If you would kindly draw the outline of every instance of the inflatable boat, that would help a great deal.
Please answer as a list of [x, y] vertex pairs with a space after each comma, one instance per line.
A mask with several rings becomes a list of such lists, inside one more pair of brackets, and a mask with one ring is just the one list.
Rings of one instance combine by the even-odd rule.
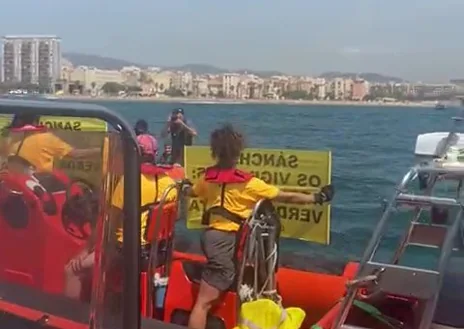
[[[185, 201], [180, 197], [177, 203], [166, 203], [163, 195], [159, 203], [151, 205], [147, 229], [147, 245], [140, 247], [140, 167], [137, 144], [132, 129], [124, 119], [100, 106], [70, 103], [0, 100], [0, 114], [11, 115], [25, 113], [104, 121], [111, 128], [104, 131], [62, 130], [52, 133], [75, 149], [101, 145], [101, 171], [92, 171], [93, 165], [58, 165], [46, 172], [11, 169], [9, 163], [11, 153], [1, 155], [6, 164], [0, 175], [0, 324], [6, 328], [53, 328], [70, 329], [103, 328], [179, 328], [186, 325], [198, 290], [204, 257], [186, 250], [176, 251], [175, 225], [185, 214]], [[298, 307], [307, 314], [300, 328], [328, 329], [349, 328], [426, 328], [443, 326], [463, 328], [462, 318], [459, 313], [464, 305], [463, 281], [460, 274], [446, 273], [451, 255], [460, 245], [461, 206], [459, 197], [432, 197], [433, 187], [445, 179], [458, 180], [464, 176], [464, 167], [444, 165], [449, 140], [439, 155], [429, 146], [420, 144], [425, 138], [418, 138], [417, 150], [427, 150], [420, 155], [443, 160], [415, 166], [404, 178], [373, 233], [371, 240], [360, 263], [347, 263], [339, 274], [322, 273], [314, 270], [310, 259], [298, 269], [279, 266], [278, 242], [277, 223], [272, 203], [264, 200], [257, 204], [245, 230], [236, 282], [223, 296], [208, 318], [207, 328], [248, 328], [241, 321], [241, 306], [258, 298], [276, 298], [283, 307]], [[70, 298], [63, 294], [67, 283], [64, 271], [66, 264], [80, 253], [92, 236], [94, 240], [95, 263], [90, 273], [82, 273], [82, 290], [79, 298]], [[385, 236], [395, 208], [403, 206], [413, 213], [412, 218], [402, 220], [408, 224], [394, 256], [389, 262], [373, 260], [381, 239]], [[414, 267], [401, 263], [402, 257], [408, 246], [438, 250], [437, 267], [433, 270]], [[124, 176], [123, 245], [116, 249], [112, 233], [117, 225], [112, 217], [112, 199], [115, 185]], [[88, 195], [98, 197], [98, 216], [87, 219], [73, 201]], [[185, 175], [181, 167], [167, 167], [166, 172], [177, 180]], [[41, 132], [9, 136], [25, 143], [28, 138], [40, 138]], [[419, 193], [408, 192], [407, 188], [419, 182]], [[183, 184], [177, 183], [169, 188], [181, 190]], [[444, 137], [432, 140], [435, 148]], [[429, 209], [432, 216], [422, 217]]]

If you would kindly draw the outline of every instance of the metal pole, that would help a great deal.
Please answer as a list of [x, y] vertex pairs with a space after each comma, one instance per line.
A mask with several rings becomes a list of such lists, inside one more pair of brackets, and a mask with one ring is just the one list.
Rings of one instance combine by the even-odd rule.
[[274, 291], [276, 287], [275, 284], [275, 273], [274, 260], [276, 256], [274, 253], [278, 251], [275, 250], [276, 245], [275, 243], [276, 241], [275, 236], [276, 228], [274, 225], [270, 225], [268, 229], [267, 228], [268, 233], [267, 242], [267, 251], [264, 256], [267, 257], [267, 274], [268, 278], [267, 283], [265, 288], [267, 292]]
[[[138, 156], [130, 156], [130, 152], [124, 152], [124, 181], [125, 185], [124, 192], [124, 215], [123, 228], [124, 232], [123, 255], [125, 262], [124, 270], [123, 301], [124, 299], [123, 325], [123, 329], [140, 328], [140, 263], [140, 234], [140, 202], [141, 198], [140, 181], [140, 164]], [[134, 149], [133, 141], [123, 135], [124, 150]], [[136, 153], [137, 149], [131, 152]]]
[[438, 283], [437, 288], [431, 300], [428, 300], [425, 307], [420, 324], [419, 329], [429, 329], [433, 320], [434, 314], [438, 300], [443, 280], [444, 273], [449, 262], [453, 248], [453, 246], [455, 239], [459, 232], [460, 224], [462, 219], [463, 213], [463, 208], [461, 208], [458, 213], [451, 227], [448, 227], [448, 231], [446, 237], [442, 246], [442, 252], [439, 258], [438, 262], [437, 271], [439, 274], [438, 279]]

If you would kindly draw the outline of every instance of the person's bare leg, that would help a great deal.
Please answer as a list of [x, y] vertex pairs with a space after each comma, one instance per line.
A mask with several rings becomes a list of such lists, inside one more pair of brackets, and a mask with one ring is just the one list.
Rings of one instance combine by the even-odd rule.
[[95, 259], [95, 252], [88, 253], [85, 249], [85, 251], [81, 252], [78, 256], [67, 264], [65, 268], [65, 282], [64, 293], [66, 297], [77, 299], [81, 298], [82, 286], [82, 281], [81, 274], [83, 270], [88, 269], [93, 267]]
[[196, 301], [189, 318], [188, 328], [193, 329], [205, 329], [206, 325], [207, 317], [208, 313], [214, 304], [219, 298], [222, 292], [213, 287], [204, 281], [202, 280], [200, 284], [200, 289]]
[[79, 299], [81, 295], [82, 288], [82, 284], [81, 279], [73, 270], [70, 266], [66, 266], [65, 271], [65, 280], [64, 295], [70, 298], [77, 299]]

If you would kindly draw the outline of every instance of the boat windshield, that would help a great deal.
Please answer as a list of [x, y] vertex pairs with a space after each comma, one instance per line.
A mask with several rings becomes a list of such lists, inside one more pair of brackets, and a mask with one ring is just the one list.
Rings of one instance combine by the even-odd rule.
[[[123, 316], [122, 310], [129, 311], [122, 299], [123, 291], [127, 299], [132, 299], [132, 310], [138, 309], [137, 275], [138, 260], [130, 260], [131, 267], [123, 263], [123, 253], [122, 240], [129, 232], [132, 236], [126, 239], [128, 245], [135, 245], [138, 235], [138, 221], [123, 226], [123, 218], [132, 215], [127, 210], [139, 196], [139, 181], [134, 180], [124, 170], [136, 168], [138, 163], [136, 144], [128, 125], [107, 131], [107, 122], [83, 116], [75, 117], [43, 117], [39, 120], [45, 127], [31, 123], [13, 127], [9, 126], [11, 120], [0, 120], [3, 127], [0, 139], [0, 250], [0, 312], [6, 314], [0, 317], [0, 325], [14, 328], [16, 323], [25, 322], [32, 328], [36, 328], [32, 322], [60, 328], [88, 328], [90, 323], [94, 324], [93, 328], [121, 328], [130, 320], [134, 328], [138, 328], [138, 316], [133, 313]], [[15, 111], [0, 104], [0, 112]], [[133, 297], [125, 291], [123, 287], [133, 287]], [[38, 114], [42, 110], [49, 115], [51, 110], [42, 107], [37, 109]], [[63, 108], [61, 115], [69, 114], [68, 108]], [[138, 208], [130, 207], [134, 210], [133, 217], [138, 215]], [[76, 105], [64, 105], [75, 109]], [[125, 176], [128, 182], [122, 185]], [[128, 197], [129, 188], [133, 195]]]

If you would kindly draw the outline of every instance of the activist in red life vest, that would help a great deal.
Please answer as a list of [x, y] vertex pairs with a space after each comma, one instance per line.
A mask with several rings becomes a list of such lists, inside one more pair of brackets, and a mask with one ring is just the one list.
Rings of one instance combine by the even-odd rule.
[[324, 186], [319, 193], [308, 194], [280, 191], [277, 187], [270, 185], [248, 173], [236, 168], [241, 153], [245, 146], [244, 137], [230, 125], [226, 125], [211, 133], [210, 142], [212, 156], [216, 161], [216, 165], [206, 169], [204, 177], [191, 187], [186, 189], [187, 196], [198, 197], [204, 201], [205, 209], [202, 222], [209, 227], [202, 235], [202, 248], [208, 261], [203, 272], [198, 296], [189, 320], [189, 328], [196, 329], [205, 329], [207, 314], [223, 292], [233, 284], [235, 276], [235, 253], [236, 237], [242, 222], [249, 217], [256, 203], [261, 199], [267, 199], [277, 202], [303, 204], [309, 204], [329, 202], [333, 197], [334, 191], [331, 185]]

